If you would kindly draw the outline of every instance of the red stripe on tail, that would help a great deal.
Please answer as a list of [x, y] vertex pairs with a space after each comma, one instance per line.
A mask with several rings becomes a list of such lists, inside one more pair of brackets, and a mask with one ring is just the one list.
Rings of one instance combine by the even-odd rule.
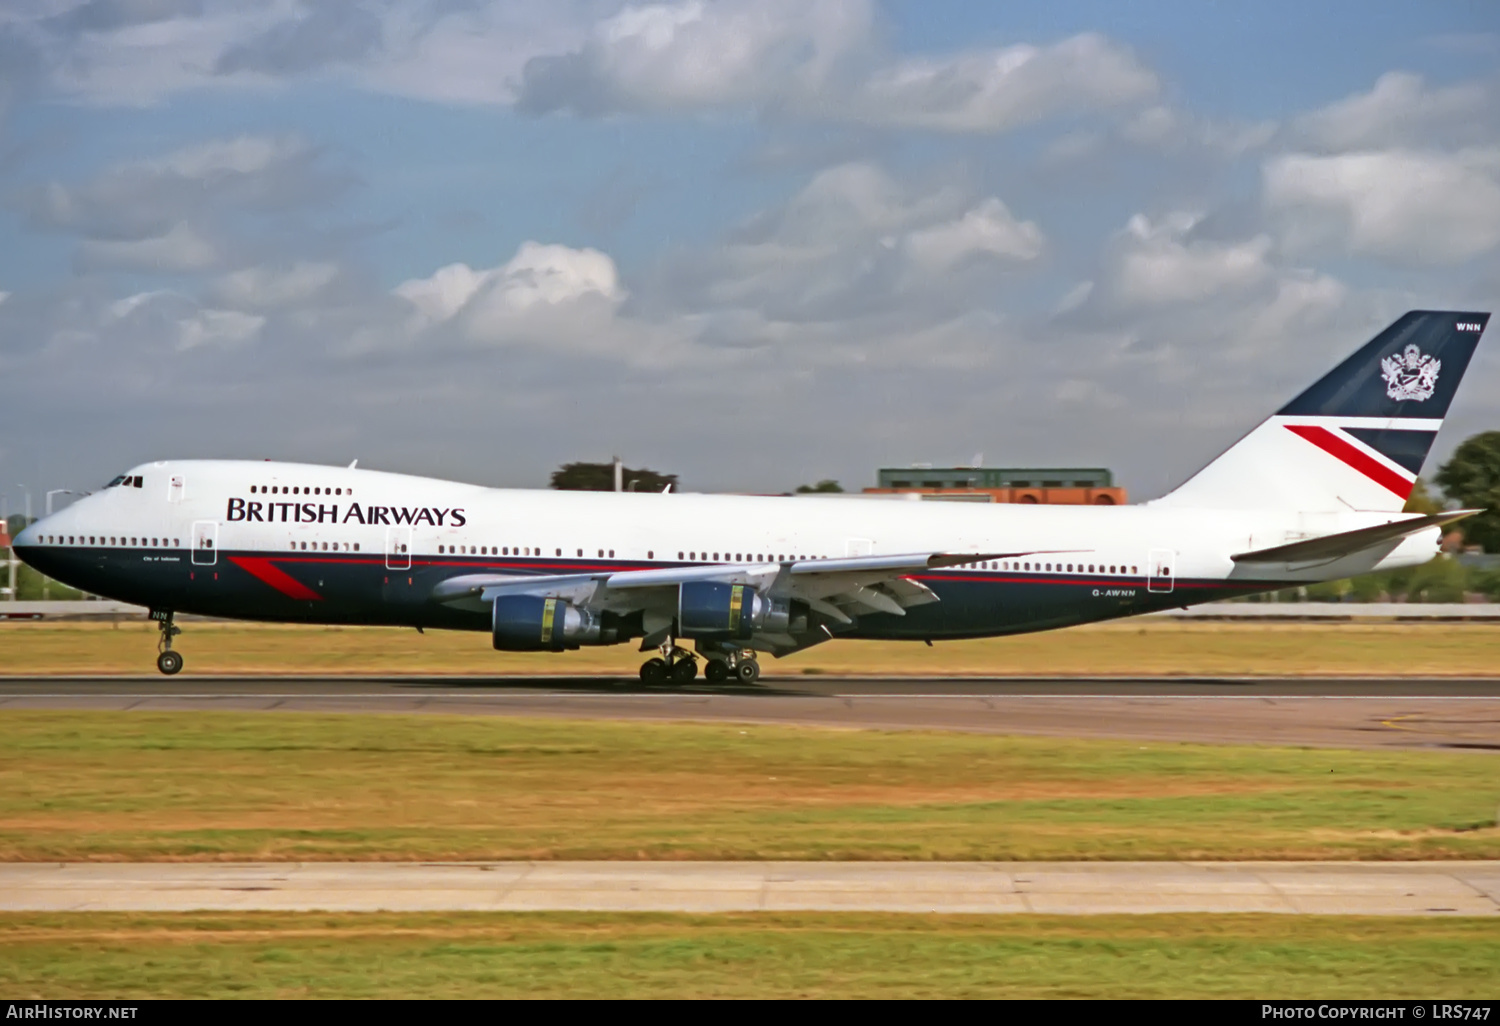
[[1414, 483], [1363, 452], [1328, 429], [1311, 425], [1286, 424], [1288, 429], [1394, 493], [1404, 500], [1410, 496]]
[[274, 566], [270, 558], [231, 556], [230, 561], [283, 594], [294, 599], [303, 600], [322, 601], [323, 597], [280, 569]]

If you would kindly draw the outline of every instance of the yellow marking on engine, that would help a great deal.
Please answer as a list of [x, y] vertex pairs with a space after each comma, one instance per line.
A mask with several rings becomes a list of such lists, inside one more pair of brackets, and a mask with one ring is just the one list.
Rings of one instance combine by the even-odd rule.
[[550, 643], [552, 639], [557, 599], [549, 598], [544, 601], [544, 611], [542, 621], [541, 643]]

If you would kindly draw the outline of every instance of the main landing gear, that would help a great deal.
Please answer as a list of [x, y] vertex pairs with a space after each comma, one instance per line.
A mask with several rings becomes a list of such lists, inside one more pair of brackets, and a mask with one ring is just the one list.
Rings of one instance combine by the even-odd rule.
[[668, 682], [679, 684], [688, 684], [696, 679], [698, 671], [696, 657], [691, 651], [678, 647], [669, 639], [661, 646], [662, 656], [647, 660], [640, 668], [640, 679], [644, 684], [660, 684]]
[[[661, 647], [662, 655], [648, 660], [640, 668], [640, 678], [643, 683], [653, 685], [666, 683], [689, 684], [696, 679], [698, 671], [696, 656], [688, 650], [677, 646], [669, 638]], [[715, 648], [712, 655], [708, 655], [704, 643], [699, 642], [699, 649], [706, 652], [704, 675], [709, 683], [722, 683], [733, 678], [744, 684], [752, 684], [759, 680], [760, 668], [753, 651], [734, 647]]]
[[708, 666], [705, 675], [710, 682], [719, 683], [733, 679], [743, 684], [754, 684], [760, 678], [760, 668], [754, 651], [730, 642], [699, 643], [699, 650], [708, 658]]
[[759, 680], [760, 669], [756, 658], [736, 658], [732, 666], [728, 659], [722, 660], [714, 659], [709, 661], [705, 671], [705, 678], [712, 683], [722, 683], [733, 678], [745, 684], [752, 684]]
[[181, 629], [173, 623], [173, 615], [171, 611], [152, 610], [151, 617], [157, 621], [160, 634], [158, 648], [157, 667], [163, 675], [174, 675], [183, 668], [183, 656], [172, 648], [172, 639], [181, 633]]

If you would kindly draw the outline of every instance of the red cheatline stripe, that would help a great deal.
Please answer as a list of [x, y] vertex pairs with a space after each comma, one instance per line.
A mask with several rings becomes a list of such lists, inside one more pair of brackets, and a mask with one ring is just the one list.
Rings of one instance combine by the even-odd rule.
[[277, 590], [293, 599], [321, 601], [323, 597], [272, 564], [270, 558], [233, 556], [230, 561]]
[[1409, 497], [1414, 483], [1358, 449], [1326, 428], [1310, 425], [1287, 424], [1287, 429], [1322, 449], [1391, 491], [1404, 500]]

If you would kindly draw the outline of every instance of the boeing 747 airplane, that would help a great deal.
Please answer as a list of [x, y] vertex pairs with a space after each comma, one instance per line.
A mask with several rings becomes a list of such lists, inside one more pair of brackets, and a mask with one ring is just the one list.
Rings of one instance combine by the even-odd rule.
[[173, 619], [177, 612], [251, 620], [489, 631], [496, 650], [553, 651], [640, 641], [645, 682], [689, 682], [703, 669], [710, 681], [758, 679], [757, 649], [784, 656], [833, 638], [944, 640], [1046, 630], [1423, 563], [1434, 556], [1443, 526], [1477, 511], [1412, 514], [1401, 512], [1490, 315], [1416, 310], [1406, 314], [1171, 493], [1142, 505], [1073, 507], [709, 495], [505, 490], [360, 469], [252, 461], [160, 461], [134, 467], [101, 491], [27, 527], [14, 541], [19, 557], [45, 575], [93, 593], [148, 607], [160, 628], [158, 668], [167, 675], [182, 669]]

